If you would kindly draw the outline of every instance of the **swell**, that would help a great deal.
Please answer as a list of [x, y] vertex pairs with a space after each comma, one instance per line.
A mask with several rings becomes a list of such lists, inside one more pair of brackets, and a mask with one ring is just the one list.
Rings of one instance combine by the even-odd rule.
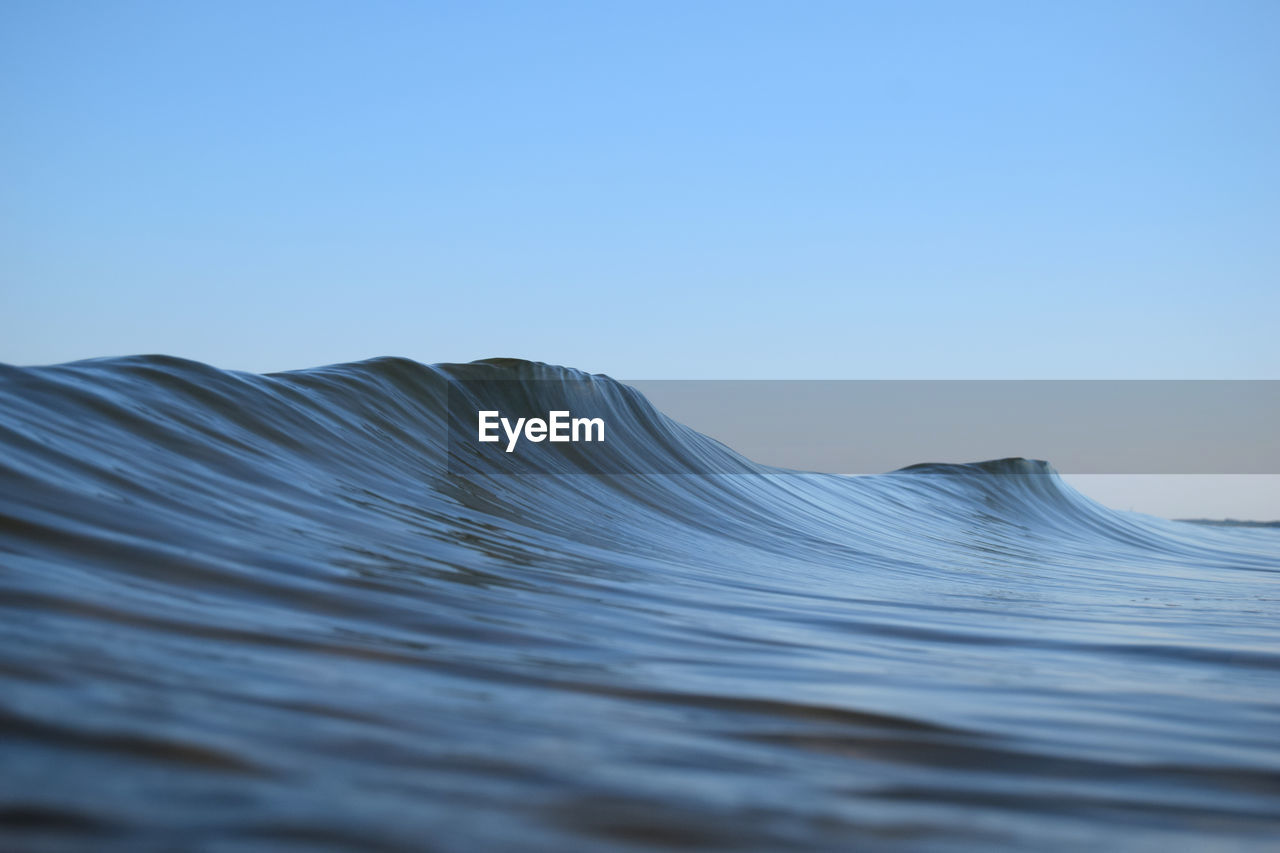
[[[60, 496], [70, 488], [92, 495], [103, 489], [193, 517], [206, 517], [211, 506], [225, 511], [225, 496], [235, 494], [284, 508], [294, 501], [313, 513], [317, 497], [342, 498], [364, 488], [378, 497], [493, 499], [485, 509], [501, 515], [514, 496], [569, 492], [603, 505], [603, 495], [623, 493], [624, 503], [690, 523], [722, 523], [747, 516], [752, 522], [734, 531], [749, 534], [753, 524], [801, 532], [823, 517], [842, 526], [864, 519], [867, 506], [853, 519], [841, 512], [849, 497], [891, 508], [929, 506], [935, 523], [972, 521], [980, 513], [1013, 527], [1185, 553], [1213, 540], [1146, 519], [1105, 509], [1069, 488], [1044, 462], [1016, 459], [961, 465], [921, 464], [879, 479], [791, 475], [783, 488], [775, 482], [786, 472], [759, 466], [657, 412], [634, 390], [601, 376], [510, 359], [434, 367], [394, 358], [265, 376], [230, 372], [170, 357], [152, 356], [89, 361], [47, 368], [2, 368], [5, 411], [0, 430], [6, 452], [0, 472], [35, 495], [52, 486]], [[609, 473], [651, 474], [647, 477], [600, 476], [576, 485], [562, 478], [534, 477], [514, 486], [498, 478], [494, 490], [462, 483], [446, 469], [446, 448], [471, 445], [473, 412], [482, 404], [506, 409], [572, 407], [585, 396], [608, 417], [611, 441], [592, 452], [626, 458], [629, 466]], [[570, 452], [557, 455], [557, 468], [519, 470], [523, 457], [511, 456], [512, 469], [496, 472], [474, 463], [464, 473], [492, 481], [494, 473], [598, 473], [601, 463]], [[447, 394], [462, 380], [470, 384], [462, 393], [469, 406], [448, 406]], [[485, 401], [474, 400], [476, 381], [493, 380]], [[708, 474], [757, 474], [737, 482]]]
[[[1046, 463], [1015, 459], [960, 465], [926, 464], [870, 478], [803, 474], [759, 466], [657, 412], [636, 391], [602, 376], [512, 359], [433, 367], [393, 358], [271, 375], [238, 373], [150, 355], [37, 368], [0, 367], [0, 743], [5, 760], [0, 817], [18, 842], [93, 837], [97, 846], [178, 846], [191, 825], [217, 841], [414, 849], [428, 833], [442, 848], [592, 849], [601, 842], [774, 848], [873, 845], [1072, 847], [1094, 838], [1262, 845], [1280, 810], [1276, 539], [1270, 530], [1219, 530], [1108, 510], [1068, 487]], [[607, 467], [583, 453], [501, 458], [501, 469], [467, 450], [476, 407], [593, 410], [608, 415]]]
[[[39, 465], [55, 479], [139, 486], [137, 473], [154, 467], [166, 481], [174, 465], [243, 481], [277, 484], [307, 473], [310, 480], [361, 479], [380, 485], [417, 480], [439, 485], [450, 434], [469, 439], [475, 425], [463, 417], [482, 405], [543, 409], [572, 405], [586, 387], [597, 409], [608, 413], [612, 440], [598, 452], [624, 447], [637, 472], [700, 473], [709, 457], [715, 473], [770, 473], [715, 442], [663, 417], [632, 389], [602, 377], [509, 359], [461, 365], [426, 366], [394, 358], [265, 376], [234, 373], [168, 357], [138, 357], [85, 362], [48, 368], [4, 368], [6, 472], [10, 476], [42, 480]], [[1006, 509], [1027, 510], [1029, 498], [1037, 509], [1098, 511], [1064, 486], [1045, 463], [1012, 459], [969, 465], [916, 465], [901, 471], [931, 485], [946, 481], [945, 500], [966, 503], [1000, 500]], [[463, 394], [470, 407], [448, 407], [445, 395], [461, 378], [471, 383], [487, 378], [495, 380], [486, 402], [475, 399], [473, 383]], [[1022, 478], [1036, 488], [1022, 488], [1011, 502], [1007, 493], [985, 489], [994, 476]], [[582, 457], [563, 453], [561, 473], [596, 472], [598, 467], [571, 469]], [[113, 479], [124, 459], [131, 463], [128, 480]], [[654, 464], [663, 455], [679, 463], [663, 468]]]

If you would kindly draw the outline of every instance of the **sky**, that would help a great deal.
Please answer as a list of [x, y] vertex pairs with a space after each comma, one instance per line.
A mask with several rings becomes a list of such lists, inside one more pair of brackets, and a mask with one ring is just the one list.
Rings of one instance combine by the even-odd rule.
[[171, 353], [228, 368], [269, 371], [395, 354], [430, 363], [512, 355], [631, 378], [1280, 378], [1280, 4], [1273, 2], [1038, 2], [142, 3], [9, 0], [0, 10], [0, 362], [29, 364], [142, 352]]

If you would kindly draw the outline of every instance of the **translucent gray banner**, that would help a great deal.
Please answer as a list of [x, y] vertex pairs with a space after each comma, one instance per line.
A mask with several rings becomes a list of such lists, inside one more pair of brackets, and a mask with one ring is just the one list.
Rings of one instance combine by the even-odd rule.
[[449, 468], [455, 473], [744, 473], [755, 469], [679, 424], [717, 440], [753, 462], [789, 469], [847, 474], [879, 473], [921, 463], [961, 463], [1012, 457], [1043, 459], [1065, 474], [1280, 474], [1280, 381], [906, 380], [645, 380], [620, 384], [599, 376], [577, 380], [462, 380], [450, 388]]

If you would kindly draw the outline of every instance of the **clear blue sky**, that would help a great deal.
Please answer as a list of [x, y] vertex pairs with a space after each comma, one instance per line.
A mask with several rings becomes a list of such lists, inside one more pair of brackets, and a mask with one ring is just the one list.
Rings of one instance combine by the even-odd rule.
[[1280, 377], [1280, 2], [918, 2], [128, 3], [7, 0], [0, 8], [0, 361], [23, 364], [137, 352], [167, 352], [234, 368], [270, 371], [394, 353], [429, 362], [512, 354], [629, 378]]

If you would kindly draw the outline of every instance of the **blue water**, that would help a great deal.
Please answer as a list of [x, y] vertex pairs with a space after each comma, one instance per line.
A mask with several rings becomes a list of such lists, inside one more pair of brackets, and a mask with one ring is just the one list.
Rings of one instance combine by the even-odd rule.
[[[1275, 849], [1280, 838], [1280, 531], [1197, 526], [1103, 508], [1065, 485], [1046, 463], [1015, 459], [853, 478], [765, 469], [654, 411], [638, 393], [607, 378], [521, 361], [429, 366], [390, 358], [263, 377], [165, 357], [131, 357], [38, 368], [0, 367], [0, 846], [10, 849], [632, 850], [671, 847], [736, 850]], [[611, 473], [585, 473], [585, 453], [541, 457], [540, 473], [496, 472], [457, 439], [475, 432], [447, 391], [479, 376], [545, 407], [592, 405], [609, 414]]]

